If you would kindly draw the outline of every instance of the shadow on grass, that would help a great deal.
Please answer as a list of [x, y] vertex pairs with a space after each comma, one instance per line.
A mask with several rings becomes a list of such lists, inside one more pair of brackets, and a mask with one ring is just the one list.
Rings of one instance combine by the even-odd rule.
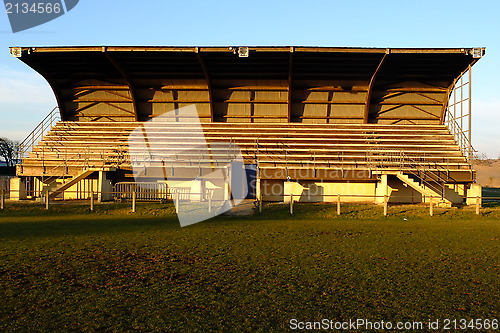
[[[98, 234], [115, 234], [120, 233], [150, 231], [155, 229], [162, 230], [181, 229], [176, 215], [174, 206], [170, 203], [164, 204], [154, 204], [142, 203], [138, 205], [136, 213], [131, 213], [130, 205], [114, 203], [96, 205], [94, 213], [90, 211], [87, 205], [71, 203], [67, 204], [55, 204], [47, 211], [39, 204], [12, 204], [5, 210], [0, 212], [0, 239], [18, 239], [35, 237], [71, 236]], [[496, 208], [483, 208], [480, 216], [476, 215], [473, 207], [455, 208], [448, 209], [440, 208], [435, 208], [433, 217], [429, 217], [429, 208], [425, 206], [394, 205], [389, 207], [389, 216], [383, 216], [383, 210], [381, 206], [357, 204], [343, 204], [341, 208], [341, 216], [337, 215], [336, 204], [324, 204], [298, 203], [294, 205], [294, 215], [290, 214], [290, 204], [269, 203], [264, 205], [262, 214], [256, 211], [254, 215], [246, 216], [218, 216], [202, 223], [208, 223], [222, 227], [230, 226], [244, 222], [251, 225], [268, 221], [310, 221], [314, 220], [325, 221], [343, 220], [353, 224], [359, 221], [417, 221], [421, 220], [455, 222], [461, 220], [500, 220], [500, 210]], [[198, 228], [198, 223], [185, 229]]]
[[32, 222], [8, 222], [0, 223], [0, 239], [23, 239], [31, 237], [79, 236], [84, 235], [114, 233], [112, 234], [140, 231], [145, 231], [156, 228], [167, 229], [172, 229], [179, 228], [178, 218], [174, 217], [141, 217], [137, 218], [117, 217], [101, 219], [91, 218], [85, 219], [67, 216], [68, 220], [51, 220], [47, 218], [44, 220], [39, 219]]
[[153, 206], [147, 205], [139, 205], [136, 213], [131, 213], [128, 205], [120, 204], [105, 204], [96, 206], [92, 213], [87, 206], [79, 204], [55, 204], [46, 210], [38, 204], [24, 203], [11, 205], [5, 210], [0, 212], [0, 239], [15, 239], [33, 237], [72, 236], [95, 234], [132, 232], [142, 230], [148, 230], [152, 228], [178, 228], [179, 224], [174, 207], [166, 204]]

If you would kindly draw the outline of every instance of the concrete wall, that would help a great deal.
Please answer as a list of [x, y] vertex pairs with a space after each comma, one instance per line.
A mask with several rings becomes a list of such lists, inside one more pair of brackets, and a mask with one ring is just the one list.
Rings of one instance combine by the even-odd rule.
[[467, 192], [467, 205], [475, 205], [477, 201], [477, 197], [479, 197], [481, 203], [482, 193], [482, 186], [478, 184], [472, 184]]
[[422, 202], [422, 194], [406, 184], [394, 176], [388, 176], [388, 195], [389, 203], [418, 203]]
[[[384, 195], [387, 195], [388, 203], [414, 204], [426, 201], [421, 193], [404, 183], [395, 176], [391, 175], [382, 175], [380, 181], [371, 183], [353, 182], [333, 182], [299, 181], [261, 180], [260, 192], [264, 201], [289, 202], [292, 194], [295, 201], [304, 202], [335, 202], [339, 193], [343, 202], [374, 202], [381, 205], [384, 201]], [[452, 202], [457, 204], [462, 203], [465, 190], [465, 186], [458, 184], [447, 184], [445, 190], [446, 198]], [[468, 191], [477, 195], [477, 190]]]
[[347, 183], [331, 182], [303, 181], [289, 181], [289, 182], [277, 180], [261, 180], [261, 192], [264, 201], [273, 201], [288, 202], [292, 193], [295, 201], [304, 202], [335, 202], [339, 193], [343, 202], [373, 202], [375, 193], [376, 183], [355, 183], [351, 182]]
[[263, 201], [267, 201], [284, 202], [284, 180], [274, 180], [264, 179], [260, 181], [260, 191]]

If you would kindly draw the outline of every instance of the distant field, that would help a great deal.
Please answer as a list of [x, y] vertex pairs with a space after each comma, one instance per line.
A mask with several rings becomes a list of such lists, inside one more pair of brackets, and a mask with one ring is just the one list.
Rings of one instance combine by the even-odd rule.
[[137, 214], [132, 214], [128, 205], [116, 204], [99, 205], [93, 214], [84, 205], [56, 205], [47, 213], [38, 205], [12, 205], [0, 212], [0, 331], [12, 332], [101, 331], [232, 332], [279, 332], [288, 330], [290, 320], [313, 321], [325, 318], [335, 320], [364, 319], [391, 321], [427, 321], [431, 319], [500, 319], [500, 208], [484, 208], [481, 216], [476, 216], [472, 208], [446, 210], [436, 209], [434, 217], [429, 218], [427, 208], [406, 206], [390, 207], [390, 217], [382, 217], [382, 208], [373, 206], [345, 206], [341, 217], [336, 216], [335, 207], [328, 205], [296, 205], [294, 216], [290, 216], [286, 205], [266, 205], [263, 214], [250, 217], [221, 217], [180, 229], [171, 204], [140, 204]]

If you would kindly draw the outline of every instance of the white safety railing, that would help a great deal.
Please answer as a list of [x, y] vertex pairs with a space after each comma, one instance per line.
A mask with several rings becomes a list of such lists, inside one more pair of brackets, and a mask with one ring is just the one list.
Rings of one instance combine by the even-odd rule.
[[43, 139], [44, 135], [48, 133], [57, 122], [61, 120], [58, 106], [57, 108], [56, 106], [35, 128], [20, 144], [18, 148], [18, 157], [20, 160], [24, 159], [33, 148], [33, 147], [37, 145], [39, 141]]

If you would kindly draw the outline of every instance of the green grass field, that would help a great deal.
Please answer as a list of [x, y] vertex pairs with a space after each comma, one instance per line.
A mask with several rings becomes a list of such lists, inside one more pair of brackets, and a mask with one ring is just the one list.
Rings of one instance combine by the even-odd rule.
[[382, 216], [382, 206], [343, 206], [343, 216], [337, 217], [335, 207], [328, 205], [296, 205], [294, 216], [290, 216], [286, 205], [266, 205], [262, 214], [251, 217], [222, 216], [185, 228], [180, 229], [171, 204], [140, 204], [136, 214], [130, 213], [129, 205], [115, 204], [98, 205], [92, 214], [82, 205], [55, 205], [47, 213], [40, 205], [10, 204], [0, 214], [0, 332], [109, 331], [228, 332], [287, 332], [292, 317], [301, 321], [359, 319], [394, 321], [427, 321], [431, 319], [455, 319], [500, 318], [500, 208], [485, 208], [478, 217], [472, 208], [447, 210], [437, 209], [431, 219], [425, 207], [390, 207], [388, 218]]

